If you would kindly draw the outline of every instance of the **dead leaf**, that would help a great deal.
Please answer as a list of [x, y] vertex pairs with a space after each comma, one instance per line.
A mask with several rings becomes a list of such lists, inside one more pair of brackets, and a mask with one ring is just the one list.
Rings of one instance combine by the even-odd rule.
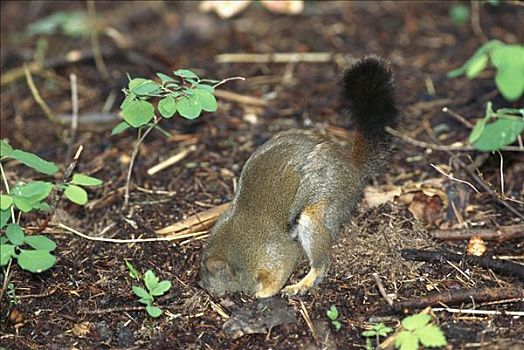
[[89, 334], [91, 330], [91, 323], [86, 321], [78, 324], [75, 324], [71, 330], [71, 331], [75, 336], [79, 337], [83, 337]]
[[481, 256], [486, 252], [487, 248], [485, 241], [480, 237], [478, 236], [474, 236], [472, 237], [471, 237], [468, 243], [467, 251], [468, 255]]
[[382, 204], [389, 202], [393, 202], [395, 198], [401, 195], [401, 186], [396, 186], [387, 185], [378, 187], [372, 186], [366, 188], [364, 195], [364, 199], [368, 206], [372, 207], [376, 207]]
[[220, 18], [225, 19], [230, 18], [238, 14], [248, 7], [251, 1], [249, 0], [238, 0], [230, 1], [222, 0], [220, 1], [202, 1], [199, 6], [200, 11], [207, 12], [215, 12]]

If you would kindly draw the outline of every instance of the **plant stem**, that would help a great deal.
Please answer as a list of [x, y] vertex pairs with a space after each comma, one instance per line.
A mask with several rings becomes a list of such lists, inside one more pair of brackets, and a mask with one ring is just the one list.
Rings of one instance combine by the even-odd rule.
[[[9, 183], [8, 185], [7, 179], [2, 165], [0, 162], [0, 170], [4, 184], [7, 194], [11, 193], [10, 192]], [[14, 207], [12, 204], [11, 209], [11, 213], [12, 223], [16, 223], [15, 213], [14, 211]]]
[[141, 144], [152, 129], [159, 123], [160, 119], [155, 117], [154, 122], [150, 124], [148, 128], [141, 134], [142, 129], [139, 129], [138, 134], [137, 140], [132, 153], [127, 175], [126, 180], [125, 188], [124, 201], [122, 208], [122, 210], [127, 209], [129, 202], [129, 191], [133, 166]]

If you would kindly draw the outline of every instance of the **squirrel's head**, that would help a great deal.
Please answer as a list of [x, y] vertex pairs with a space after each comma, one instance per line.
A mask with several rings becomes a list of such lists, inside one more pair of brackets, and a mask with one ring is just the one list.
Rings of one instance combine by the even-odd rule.
[[217, 256], [210, 256], [202, 258], [199, 285], [215, 297], [220, 297], [227, 293], [242, 291], [248, 293], [252, 293], [249, 282], [240, 270], [235, 269], [235, 267], [224, 258]]

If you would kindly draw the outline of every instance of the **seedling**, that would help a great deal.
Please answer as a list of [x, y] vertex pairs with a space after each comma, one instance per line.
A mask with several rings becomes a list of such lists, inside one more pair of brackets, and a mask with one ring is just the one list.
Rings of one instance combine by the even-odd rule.
[[510, 45], [497, 40], [491, 40], [481, 46], [467, 62], [463, 66], [448, 73], [448, 78], [454, 78], [465, 74], [469, 79], [473, 79], [479, 76], [490, 63], [496, 68], [497, 72], [495, 78], [496, 86], [503, 97], [510, 102], [516, 101], [524, 94], [524, 46], [520, 45]]
[[339, 314], [339, 312], [336, 306], [335, 305], [331, 305], [331, 306], [326, 312], [327, 317], [330, 319], [331, 323], [333, 326], [337, 331], [341, 329], [342, 325], [338, 320]]
[[[171, 282], [166, 280], [159, 282], [159, 278], [155, 276], [152, 270], [147, 270], [142, 279], [145, 285], [146, 289], [136, 285], [132, 286], [132, 289], [136, 296], [140, 298], [138, 301], [146, 305], [146, 311], [151, 317], [156, 318], [162, 315], [163, 311], [158, 307], [153, 305], [154, 297], [164, 295], [171, 287]], [[130, 275], [137, 277], [138, 272], [130, 262], [126, 261], [126, 265], [130, 271]]]
[[366, 350], [372, 350], [373, 348], [371, 338], [375, 337], [376, 339], [376, 348], [378, 348], [379, 342], [379, 338], [387, 336], [390, 333], [394, 330], [390, 327], [386, 326], [382, 323], [378, 323], [380, 324], [375, 324], [371, 329], [363, 332], [362, 333], [363, 336], [366, 337]]
[[402, 329], [395, 338], [395, 347], [401, 350], [418, 350], [421, 344], [422, 345], [427, 348], [434, 347], [441, 347], [447, 345], [447, 342], [444, 334], [438, 326], [430, 323], [431, 319], [431, 315], [420, 313], [415, 315], [409, 316], [403, 319], [401, 323]]
[[[132, 170], [140, 145], [152, 129], [156, 129], [167, 136], [171, 135], [157, 125], [163, 119], [170, 119], [177, 113], [183, 118], [191, 120], [198, 118], [204, 112], [215, 112], [217, 108], [217, 102], [214, 95], [215, 87], [232, 78], [221, 81], [206, 79], [200, 79], [194, 72], [184, 69], [174, 71], [172, 76], [161, 73], [156, 73], [161, 82], [142, 78], [129, 78], [128, 88], [122, 89], [126, 96], [120, 107], [124, 121], [114, 127], [111, 134], [116, 135], [130, 128], [137, 129], [137, 139], [132, 153], [127, 176], [123, 207], [127, 207], [129, 198], [129, 188]], [[155, 114], [155, 107], [151, 100], [158, 101]]]
[[477, 150], [484, 151], [491, 151], [498, 150], [516, 141], [518, 137], [524, 130], [524, 108], [518, 109], [505, 108], [499, 109], [494, 113], [491, 102], [487, 102], [485, 114], [483, 119], [478, 120], [469, 137], [470, 143], [474, 145]]
[[[34, 181], [27, 183], [18, 182], [10, 189], [1, 161], [0, 168], [6, 194], [0, 194], [0, 229], [5, 230], [5, 235], [0, 236], [0, 266], [6, 266], [14, 257], [20, 267], [33, 273], [37, 273], [47, 270], [55, 264], [56, 258], [52, 253], [56, 247], [55, 241], [43, 235], [25, 235], [23, 228], [19, 224], [20, 215], [36, 211], [47, 212], [51, 210], [50, 206], [45, 201], [53, 190], [58, 191], [63, 191], [65, 197], [72, 202], [81, 205], [86, 204], [88, 199], [87, 192], [80, 186], [97, 186], [101, 184], [101, 180], [80, 173], [74, 174], [71, 180], [58, 184], [45, 181]], [[31, 153], [20, 150], [14, 149], [4, 141], [0, 139], [0, 161], [14, 159], [39, 172], [46, 175], [53, 175], [60, 169], [52, 162], [47, 161]], [[18, 219], [16, 219], [15, 210], [19, 212]], [[10, 218], [12, 223], [7, 224]]]

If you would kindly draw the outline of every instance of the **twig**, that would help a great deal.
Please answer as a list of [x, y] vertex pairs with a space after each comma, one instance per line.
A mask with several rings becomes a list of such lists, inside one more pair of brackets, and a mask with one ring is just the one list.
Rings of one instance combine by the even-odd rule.
[[222, 99], [229, 100], [237, 102], [241, 104], [257, 106], [263, 107], [268, 105], [267, 101], [256, 97], [243, 95], [229, 91], [223, 90], [215, 90], [215, 96]]
[[188, 218], [161, 229], [154, 231], [158, 235], [178, 235], [176, 236], [187, 234], [192, 232], [205, 230], [212, 226], [220, 215], [226, 210], [230, 203], [223, 204], [188, 217]]
[[387, 294], [383, 285], [377, 273], [373, 273], [372, 276], [374, 279], [380, 294], [390, 307], [391, 306], [393, 305], [393, 301], [391, 299]]
[[122, 210], [128, 207], [129, 199], [130, 196], [129, 191], [132, 172], [135, 160], [139, 150], [139, 148], [145, 138], [153, 129], [159, 122], [160, 120], [159, 118], [155, 118], [154, 122], [150, 124], [148, 128], [144, 131], [141, 136], [141, 129], [139, 129], [137, 142], [135, 143], [130, 162], [126, 179], [124, 198], [124, 202], [122, 206]]
[[433, 164], [430, 164], [430, 166], [431, 166], [440, 173], [445, 176], [452, 180], [469, 185], [476, 193], [480, 193], [471, 183], [466, 181], [462, 180], [456, 178], [450, 174], [447, 174], [443, 171], [437, 167]]
[[193, 145], [188, 148], [184, 149], [180, 152], [176, 154], [148, 169], [147, 172], [148, 175], [153, 175], [160, 171], [165, 169], [173, 165], [182, 160], [190, 153], [196, 150], [196, 147], [197, 146]]
[[[392, 135], [397, 137], [401, 139], [406, 142], [421, 148], [428, 148], [437, 151], [477, 151], [473, 146], [461, 146], [445, 145], [441, 145], [429, 143], [422, 141], [417, 140], [394, 129], [390, 127], [386, 127], [385, 130]], [[507, 146], [503, 148], [502, 147], [501, 151], [507, 151], [524, 152], [524, 150], [517, 146]]]
[[140, 311], [145, 310], [145, 306], [137, 306], [133, 307], [118, 307], [103, 309], [86, 310], [84, 309], [79, 310], [80, 315], [81, 314], [92, 315], [97, 315], [109, 313], [120, 312]]
[[76, 230], [61, 223], [57, 223], [56, 226], [81, 237], [89, 240], [103, 242], [122, 244], [137, 243], [155, 242], [164, 241], [170, 241], [178, 239], [177, 237], [160, 237], [154, 238], [132, 239], [117, 239], [100, 237], [90, 236], [82, 233]]
[[107, 67], [104, 61], [100, 46], [98, 35], [98, 30], [96, 20], [96, 15], [95, 2], [92, 0], [87, 0], [87, 8], [88, 18], [91, 28], [90, 35], [91, 33], [91, 44], [93, 52], [95, 63], [97, 69], [102, 75], [105, 80], [108, 80], [110, 77]]
[[79, 113], [78, 100], [77, 77], [75, 73], [70, 74], [71, 90], [72, 109], [71, 130], [69, 145], [68, 150], [68, 155], [66, 159], [70, 159], [73, 149], [76, 137], [76, 134], [78, 126], [78, 111]]
[[469, 128], [471, 129], [475, 126], [473, 124], [469, 122], [469, 121], [459, 114], [451, 110], [447, 107], [443, 107], [442, 110], [442, 112], [447, 113], [456, 119], [464, 125]]
[[30, 71], [27, 65], [24, 65], [24, 71], [26, 78], [27, 83], [33, 96], [33, 97], [37, 103], [41, 108], [48, 118], [48, 119], [54, 123], [58, 122], [56, 117], [52, 111], [46, 103], [42, 98], [38, 90], [35, 85]]
[[432, 231], [431, 233], [434, 238], [441, 240], [467, 240], [475, 236], [485, 240], [505, 241], [510, 239], [519, 238], [524, 238], [524, 224], [522, 225], [502, 226], [495, 228], [463, 229], [437, 230]]
[[524, 316], [524, 311], [520, 311], [490, 310], [467, 309], [445, 308], [432, 308], [432, 311], [437, 312], [441, 312], [443, 311], [451, 313], [457, 313], [477, 315], [497, 315], [518, 316]]
[[325, 62], [330, 62], [336, 59], [336, 56], [341, 56], [343, 55], [327, 52], [293, 52], [289, 53], [256, 54], [242, 53], [230, 53], [220, 54], [215, 56], [215, 61], [219, 63], [268, 63], [272, 62], [277, 63], [300, 62], [320, 63]]
[[524, 298], [524, 289], [515, 287], [513, 288], [487, 288], [477, 289], [455, 290], [448, 290], [443, 292], [437, 293], [421, 298], [412, 300], [408, 300], [396, 303], [393, 309], [399, 311], [409, 311], [416, 308], [423, 308], [429, 306], [438, 305], [459, 304], [474, 301], [475, 303], [489, 301], [519, 298]]
[[465, 261], [471, 264], [487, 268], [504, 275], [514, 275], [524, 280], [524, 265], [510, 261], [496, 260], [486, 256], [481, 257], [468, 255], [461, 255], [445, 251], [428, 251], [413, 249], [403, 249], [401, 255], [404, 259], [409, 260], [432, 262], [452, 261], [457, 262]]
[[229, 77], [231, 78], [227, 78], [220, 81], [214, 85], [213, 84], [213, 88], [216, 88], [221, 85], [227, 82], [235, 80], [240, 80], [244, 81], [246, 79], [243, 77]]
[[8, 287], [11, 275], [11, 267], [13, 259], [12, 257], [11, 257], [8, 264], [5, 275], [4, 276], [4, 281], [2, 287], [2, 288], [0, 291], [0, 301], [2, 300], [4, 293], [7, 288]]
[[499, 169], [500, 169], [501, 188], [501, 194], [504, 198], [505, 197], [504, 178], [503, 165], [504, 159], [500, 151], [497, 150], [496, 152], [497, 152], [500, 158], [500, 165]]
[[302, 300], [300, 300], [300, 312], [305, 321], [308, 326], [315, 341], [316, 342], [318, 342], [318, 336], [316, 330], [307, 310]]

